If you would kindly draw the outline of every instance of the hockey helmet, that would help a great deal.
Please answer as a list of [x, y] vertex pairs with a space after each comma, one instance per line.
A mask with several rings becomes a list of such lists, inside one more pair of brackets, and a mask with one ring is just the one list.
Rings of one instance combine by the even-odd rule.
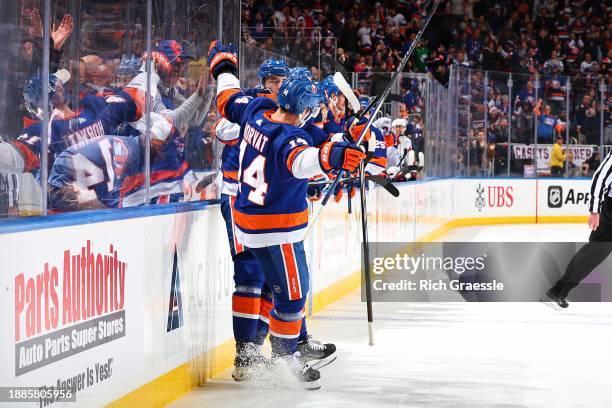
[[283, 109], [299, 115], [308, 110], [312, 111], [318, 108], [319, 101], [316, 88], [313, 82], [305, 78], [299, 77], [289, 77], [281, 86], [278, 95], [278, 104]]
[[262, 84], [267, 77], [272, 76], [281, 76], [288, 77], [290, 73], [289, 68], [287, 64], [284, 60], [271, 58], [263, 62], [259, 68], [258, 75]]

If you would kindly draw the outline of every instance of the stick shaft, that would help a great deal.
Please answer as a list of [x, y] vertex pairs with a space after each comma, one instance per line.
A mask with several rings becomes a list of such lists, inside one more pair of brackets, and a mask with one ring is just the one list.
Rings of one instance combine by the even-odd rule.
[[[421, 38], [436, 10], [441, 0], [436, 0], [433, 6], [432, 10], [424, 24], [417, 34], [408, 51], [407, 51], [398, 67], [394, 73], [387, 87], [379, 99], [376, 109], [369, 118], [356, 143], [358, 145], [361, 143], [367, 131], [373, 122], [375, 117], [382, 107], [386, 99], [390, 93], [393, 85], [403, 70], [413, 52]], [[315, 222], [318, 216], [329, 200], [333, 191], [334, 191], [340, 181], [340, 178], [336, 178], [331, 187], [327, 192], [322, 201], [320, 209], [312, 220], [311, 224]], [[311, 229], [310, 227], [306, 232], [305, 237], [306, 237]]]
[[364, 279], [368, 322], [370, 325], [373, 321], [372, 298], [371, 286], [370, 265], [369, 249], [368, 230], [367, 222], [368, 218], [366, 198], [366, 182], [363, 161], [360, 165], [360, 195], [361, 215], [362, 237], [362, 244], [363, 266]]

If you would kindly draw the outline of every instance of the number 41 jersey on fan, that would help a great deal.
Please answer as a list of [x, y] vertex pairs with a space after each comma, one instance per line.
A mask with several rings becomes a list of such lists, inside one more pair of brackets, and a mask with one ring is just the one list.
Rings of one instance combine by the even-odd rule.
[[[106, 207], [117, 207], [121, 196], [122, 185], [129, 181], [132, 176], [137, 176], [141, 171], [141, 145], [140, 138], [134, 137], [105, 136], [90, 140], [86, 140], [70, 147], [61, 153], [55, 160], [49, 178], [49, 184], [58, 189], [73, 186], [80, 202], [87, 202], [96, 199]], [[59, 210], [74, 210], [59, 196], [57, 202], [52, 202], [52, 209]]]

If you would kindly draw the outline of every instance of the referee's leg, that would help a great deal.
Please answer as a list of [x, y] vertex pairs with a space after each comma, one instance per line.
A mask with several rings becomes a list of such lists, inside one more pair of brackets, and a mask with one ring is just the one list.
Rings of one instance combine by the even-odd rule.
[[584, 279], [600, 264], [607, 258], [612, 251], [612, 198], [607, 197], [604, 202], [600, 216], [599, 228], [591, 232], [588, 243], [583, 246], [574, 256], [568, 265], [565, 273], [561, 279], [556, 283], [550, 291], [554, 295], [562, 298], [566, 298], [571, 290], [579, 284]]

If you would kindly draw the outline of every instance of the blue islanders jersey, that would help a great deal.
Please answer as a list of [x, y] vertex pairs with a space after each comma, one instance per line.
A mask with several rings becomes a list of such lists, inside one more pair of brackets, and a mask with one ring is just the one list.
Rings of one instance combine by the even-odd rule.
[[[184, 197], [183, 179], [190, 171], [188, 164], [185, 157], [185, 145], [184, 140], [175, 128], [172, 134], [164, 144], [157, 160], [151, 163], [150, 182], [150, 202], [153, 204], [162, 204], [182, 201]], [[144, 173], [140, 173], [127, 177], [121, 185], [119, 207], [131, 207], [145, 204], [146, 198]]]
[[91, 200], [96, 198], [107, 207], [114, 207], [118, 206], [121, 187], [123, 182], [130, 177], [141, 172], [142, 164], [142, 158], [140, 142], [140, 138], [112, 136], [103, 136], [98, 138], [86, 140], [70, 147], [58, 155], [53, 165], [49, 179], [49, 185], [59, 188], [69, 185], [73, 185], [85, 195], [84, 199]]
[[[104, 135], [115, 134], [119, 126], [123, 123], [135, 120], [138, 114], [138, 110], [136, 104], [130, 95], [125, 92], [121, 92], [106, 99], [96, 96], [87, 96], [82, 99], [79, 109], [71, 118], [51, 117], [49, 141], [49, 164], [53, 163], [55, 157], [67, 148], [84, 141], [93, 139]], [[23, 130], [21, 134], [13, 144], [19, 149], [24, 157], [25, 165], [25, 171], [32, 171], [39, 168], [39, 163], [41, 150], [42, 124], [36, 123]]]
[[315, 122], [315, 119], [311, 118], [306, 123], [302, 128], [303, 130], [311, 136], [312, 140], [313, 146], [318, 147], [327, 141], [330, 135], [322, 129], [317, 126]]
[[297, 154], [312, 144], [312, 139], [306, 132], [298, 127], [279, 123], [272, 120], [270, 115], [276, 110], [277, 104], [269, 98], [252, 98], [237, 89], [228, 89], [218, 94], [217, 103], [219, 111], [230, 121], [241, 125], [239, 141], [239, 161], [240, 165], [238, 173], [239, 188], [235, 208], [236, 235], [239, 242], [248, 247], [256, 248], [302, 241], [308, 222], [308, 210], [306, 194], [308, 180], [294, 177], [290, 169]]
[[339, 118], [334, 117], [334, 116], [330, 109], [327, 114], [327, 120], [324, 125], [323, 129], [325, 133], [330, 134], [342, 133], [346, 122], [346, 118], [347, 117], [343, 116]]
[[[235, 196], [238, 189], [238, 181], [237, 176], [239, 168], [239, 155], [238, 138], [234, 135], [228, 133], [235, 133], [235, 129], [233, 129], [218, 121], [215, 125], [215, 136], [225, 145], [223, 149], [221, 158], [222, 162], [221, 167], [223, 178], [223, 182], [222, 193]], [[251, 88], [243, 91], [246, 96], [253, 97], [264, 97], [272, 99], [275, 98], [268, 89], [258, 88]]]
[[[97, 139], [82, 142], [65, 150], [55, 159], [49, 179], [49, 184], [59, 188], [71, 184], [77, 185], [81, 191], [90, 190], [91, 199], [96, 198], [107, 207], [127, 207], [145, 204], [145, 190], [144, 157], [139, 137], [104, 136]], [[158, 157], [151, 165], [150, 199], [155, 202], [174, 202], [183, 197], [182, 179], [190, 171], [185, 158], [185, 145], [178, 132], [174, 131], [172, 137], [165, 142]], [[164, 197], [163, 201], [158, 199]]]

